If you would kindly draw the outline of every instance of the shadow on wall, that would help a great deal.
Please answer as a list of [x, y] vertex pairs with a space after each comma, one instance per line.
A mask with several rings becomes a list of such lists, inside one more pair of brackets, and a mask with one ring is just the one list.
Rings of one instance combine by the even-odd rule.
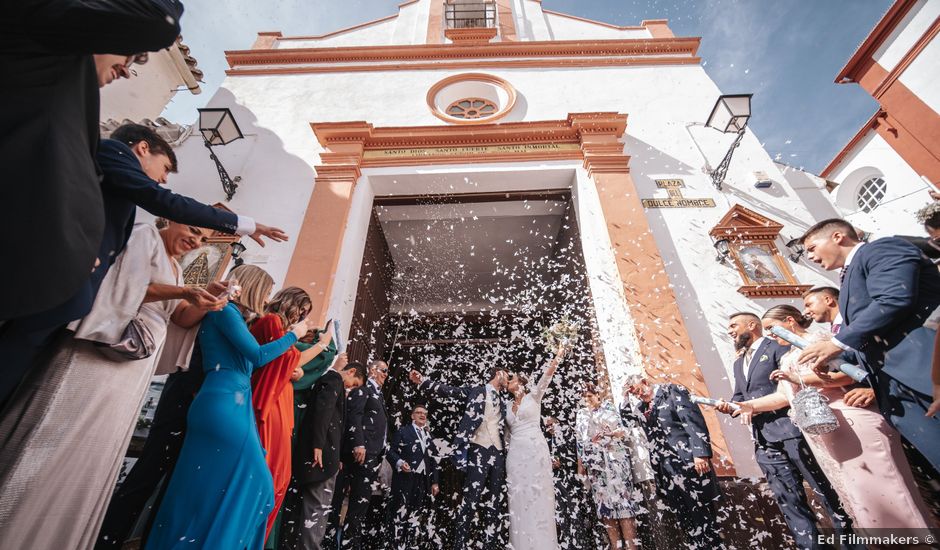
[[[660, 209], [646, 209], [646, 216], [663, 260], [667, 266], [673, 266], [668, 273], [695, 352], [695, 356], [709, 391], [713, 397], [731, 398], [733, 383], [730, 366], [717, 350], [712, 339], [722, 337], [727, 329], [722, 325], [711, 325], [702, 306], [713, 303], [714, 296], [700, 296], [686, 271], [675, 267], [681, 267], [679, 246], [686, 242], [685, 253], [701, 247], [701, 243], [680, 235], [673, 235]], [[631, 157], [631, 176], [640, 196], [644, 198], [662, 194], [650, 175], [685, 178], [688, 187], [690, 180], [704, 181], [699, 169], [688, 165], [645, 142], [629, 135], [625, 139], [627, 152]], [[751, 446], [750, 432], [737, 421], [725, 415], [717, 414], [725, 439], [737, 454], [732, 454], [729, 449], [723, 450], [735, 459], [736, 466], [742, 476], [740, 460]], [[705, 236], [711, 228], [710, 218], [714, 218], [713, 223], [725, 212], [719, 202], [713, 214], [689, 216], [689, 229]], [[715, 261], [711, 248], [703, 253], [695, 252], [702, 262]], [[728, 285], [740, 286], [737, 273], [729, 270]], [[700, 279], [709, 272], [704, 268], [695, 274]], [[687, 187], [682, 190], [692, 197], [695, 191]], [[732, 309], [734, 304], [728, 304], [725, 309]]]
[[526, 96], [522, 91], [517, 89], [516, 101], [511, 111], [501, 120], [496, 122], [519, 122], [524, 121], [527, 113], [528, 107]]
[[[245, 138], [221, 147], [215, 147], [214, 151], [232, 178], [240, 177], [235, 196], [226, 205], [234, 211], [252, 217], [258, 222], [283, 228], [291, 237], [287, 243], [268, 243], [263, 256], [259, 254], [262, 249], [250, 239], [241, 239], [247, 248], [245, 257], [247, 263], [257, 263], [272, 275], [277, 283], [283, 281], [304, 217], [315, 180], [315, 172], [309, 162], [288, 151], [282, 138], [272, 130], [259, 125], [257, 117], [251, 110], [238, 101], [228, 89], [220, 88], [209, 103], [207, 107], [229, 107]], [[210, 203], [224, 201], [224, 197], [215, 167], [197, 131], [192, 141], [188, 140], [185, 145], [199, 148], [187, 157], [195, 169], [192, 173], [189, 166], [184, 166], [176, 192], [197, 196]], [[309, 135], [309, 146], [316, 147], [316, 140], [307, 120], [296, 120]]]

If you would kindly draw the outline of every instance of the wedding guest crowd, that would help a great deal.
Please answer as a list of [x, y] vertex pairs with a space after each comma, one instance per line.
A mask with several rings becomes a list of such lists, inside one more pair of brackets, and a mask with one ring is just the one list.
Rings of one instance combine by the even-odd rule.
[[[213, 231], [279, 242], [288, 238], [284, 231], [174, 193], [164, 186], [179, 164], [171, 146], [145, 125], [125, 124], [104, 141], [97, 134], [99, 90], [177, 39], [183, 7], [175, 0], [123, 0], [119, 2], [47, 2], [28, 0], [5, 6], [0, 61], [20, 82], [1, 91], [0, 128], [20, 128], [18, 139], [2, 140], [0, 157], [11, 179], [32, 183], [2, 187], [1, 248], [22, 264], [0, 271], [0, 487], [0, 541], [11, 548], [119, 548], [133, 538], [148, 550], [185, 547], [235, 549], [416, 548], [440, 545], [426, 530], [442, 487], [442, 448], [431, 435], [426, 405], [410, 406], [410, 423], [396, 425], [386, 407], [387, 362], [355, 362], [337, 347], [331, 325], [316, 327], [311, 297], [299, 287], [276, 288], [273, 277], [257, 266], [241, 265], [202, 288], [184, 285], [181, 257], [203, 246]], [[803, 311], [789, 304], [728, 316], [728, 335], [734, 341], [733, 394], [716, 408], [750, 425], [755, 456], [798, 548], [817, 548], [821, 526], [803, 488], [806, 481], [838, 536], [878, 529], [922, 529], [935, 526], [905, 452], [924, 462], [935, 480], [940, 466], [940, 343], [938, 339], [940, 206], [936, 202], [917, 213], [929, 238], [886, 237], [866, 243], [844, 219], [823, 220], [801, 236], [809, 260], [839, 274], [840, 287], [813, 288], [803, 296]], [[493, 364], [482, 383], [460, 387], [433, 381], [414, 369], [407, 375], [419, 394], [458, 403], [461, 414], [449, 457], [462, 478], [453, 547], [505, 547], [502, 525], [514, 550], [591, 546], [600, 525], [612, 550], [655, 547], [650, 531], [664, 509], [671, 513], [687, 548], [724, 548], [718, 509], [722, 501], [706, 419], [688, 389], [646, 372], [629, 375], [619, 411], [601, 380], [578, 387], [584, 403], [570, 423], [542, 418], [542, 403], [568, 347], [561, 345], [537, 378]], [[115, 492], [121, 464], [153, 374], [169, 374], [140, 458]], [[818, 433], [798, 421], [802, 396], [820, 395], [832, 426]], [[771, 331], [783, 328], [809, 343], [801, 349]], [[138, 206], [161, 218], [159, 224], [135, 223]], [[841, 372], [846, 362], [864, 370], [862, 382]], [[51, 110], [63, 119], [53, 126], [42, 122]], [[588, 515], [598, 522], [578, 525]]]

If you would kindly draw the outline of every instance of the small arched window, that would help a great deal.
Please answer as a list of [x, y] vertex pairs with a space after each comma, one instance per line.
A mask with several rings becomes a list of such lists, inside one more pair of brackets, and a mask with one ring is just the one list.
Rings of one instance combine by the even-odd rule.
[[886, 190], [886, 183], [883, 177], [875, 176], [866, 180], [860, 185], [856, 194], [856, 205], [864, 212], [870, 212], [880, 205], [885, 196]]

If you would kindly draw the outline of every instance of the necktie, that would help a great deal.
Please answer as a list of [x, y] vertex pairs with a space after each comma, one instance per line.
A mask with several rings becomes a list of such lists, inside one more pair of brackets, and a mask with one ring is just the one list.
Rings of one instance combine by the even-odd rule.
[[842, 285], [845, 275], [848, 266], [844, 266], [840, 269], [839, 274], [839, 280], [840, 286]]
[[830, 330], [833, 335], [837, 335], [839, 332], [841, 328], [841, 324], [836, 323], [832, 323], [834, 324], [831, 324]]

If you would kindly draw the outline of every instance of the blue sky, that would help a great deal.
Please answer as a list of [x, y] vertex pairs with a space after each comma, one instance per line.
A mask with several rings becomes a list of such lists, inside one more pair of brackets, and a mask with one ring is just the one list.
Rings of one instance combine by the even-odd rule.
[[[751, 127], [770, 154], [782, 162], [818, 173], [877, 109], [877, 103], [857, 85], [832, 83], [838, 72], [892, 2], [886, 0], [542, 0], [545, 8], [620, 25], [636, 25], [644, 19], [667, 19], [676, 36], [702, 36], [700, 52], [705, 70], [725, 93], [754, 93]], [[195, 109], [207, 102], [224, 77], [224, 50], [250, 48], [258, 31], [280, 30], [286, 35], [321, 34], [397, 12], [398, 0], [279, 0], [270, 3], [253, 0], [225, 0], [220, 3], [189, 0], [182, 22], [184, 40], [206, 74], [203, 94], [196, 96], [181, 92], [163, 115], [174, 121], [189, 123], [195, 119]]]

